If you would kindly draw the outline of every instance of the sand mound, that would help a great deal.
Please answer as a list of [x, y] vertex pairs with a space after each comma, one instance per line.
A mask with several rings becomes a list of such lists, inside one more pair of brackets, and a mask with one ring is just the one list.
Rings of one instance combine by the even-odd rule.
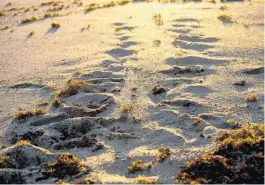
[[5, 149], [0, 153], [1, 157], [7, 156], [7, 159], [0, 165], [3, 167], [18, 169], [36, 166], [47, 162], [56, 158], [56, 155], [42, 148], [40, 148], [26, 142], [22, 141], [11, 147]]

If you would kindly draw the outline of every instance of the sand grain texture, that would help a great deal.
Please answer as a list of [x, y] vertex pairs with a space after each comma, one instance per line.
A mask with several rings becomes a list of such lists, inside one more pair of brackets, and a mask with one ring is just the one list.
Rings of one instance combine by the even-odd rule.
[[[264, 22], [263, 17], [264, 5], [261, 1], [227, 3], [228, 9], [221, 11], [220, 7], [223, 3], [196, 2], [182, 3], [157, 3], [137, 2], [84, 12], [86, 6], [94, 2], [100, 3], [111, 2], [106, 0], [99, 1], [89, 0], [83, 1], [82, 5], [74, 4], [69, 0], [60, 1], [64, 8], [55, 12], [66, 13], [67, 15], [41, 19], [27, 24], [19, 24], [22, 19], [33, 16], [43, 17], [51, 5], [39, 6], [41, 1], [25, 0], [27, 1], [12, 0], [12, 7], [24, 9], [8, 11], [4, 1], [0, 1], [0, 8], [8, 14], [0, 17], [0, 27], [8, 26], [8, 30], [0, 30], [1, 53], [0, 68], [0, 123], [2, 144], [8, 147], [0, 152], [0, 156], [5, 156], [6, 152], [14, 150], [13, 144], [21, 140], [29, 140], [32, 145], [23, 146], [25, 151], [34, 151], [33, 155], [40, 155], [40, 160], [28, 155], [30, 162], [18, 170], [12, 165], [0, 173], [0, 177], [7, 172], [10, 178], [19, 172], [20, 176], [13, 181], [28, 183], [56, 183], [56, 178], [43, 178], [43, 168], [47, 161], [54, 161], [61, 152], [70, 152], [79, 157], [84, 165], [89, 167], [91, 171], [71, 179], [67, 177], [63, 180], [73, 183], [78, 179], [91, 177], [102, 183], [135, 183], [138, 175], [157, 178], [159, 183], [172, 183], [181, 166], [187, 161], [215, 148], [214, 136], [221, 130], [231, 130], [236, 127], [227, 123], [230, 118], [240, 125], [244, 123], [264, 123], [264, 99], [264, 69], [263, 65], [264, 55]], [[44, 108], [46, 114], [29, 117], [23, 120], [17, 120], [12, 117], [19, 108], [27, 110], [35, 107]], [[141, 160], [145, 163], [152, 162], [152, 168], [130, 174], [127, 168], [136, 160]], [[171, 154], [162, 162], [156, 162], [160, 147], [165, 145], [170, 148]], [[223, 13], [231, 14], [232, 20], [228, 22], [216, 18]], [[258, 97], [257, 101], [249, 102], [244, 98], [254, 92]], [[38, 10], [23, 11], [33, 5], [38, 6]], [[59, 23], [61, 27], [51, 28], [51, 22]], [[162, 15], [159, 23], [154, 18], [158, 14]], [[29, 37], [31, 31], [35, 33]]]

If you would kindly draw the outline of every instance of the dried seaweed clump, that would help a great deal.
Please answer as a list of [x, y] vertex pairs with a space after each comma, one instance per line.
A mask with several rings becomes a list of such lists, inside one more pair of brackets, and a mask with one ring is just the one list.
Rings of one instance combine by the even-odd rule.
[[0, 17], [3, 16], [7, 15], [6, 14], [3, 10], [0, 10]]
[[21, 20], [20, 24], [24, 24], [33, 22], [39, 20], [39, 18], [35, 16], [31, 17], [29, 17]]
[[20, 121], [21, 120], [26, 120], [31, 117], [42, 115], [46, 113], [46, 110], [41, 108], [35, 108], [37, 109], [28, 110], [24, 111], [20, 110], [15, 113], [14, 117], [15, 119]]
[[8, 158], [9, 160], [9, 156], [0, 156], [0, 168], [7, 168], [8, 164], [7, 163]]
[[56, 2], [52, 0], [50, 1], [45, 1], [41, 3], [41, 6], [45, 6], [54, 4]]
[[171, 152], [169, 148], [170, 147], [163, 146], [159, 148], [157, 156], [157, 161], [159, 162], [163, 162], [169, 155], [170, 157]]
[[251, 125], [246, 125], [239, 129], [220, 133], [217, 137], [217, 140], [219, 143], [217, 150], [214, 152], [205, 154], [196, 159], [188, 161], [182, 169], [176, 178], [176, 183], [193, 184], [219, 184], [223, 183], [230, 184], [263, 184], [264, 180], [264, 124], [253, 124]]
[[56, 28], [56, 29], [60, 28], [60, 24], [56, 22], [52, 22], [51, 25], [52, 28]]
[[129, 173], [134, 173], [140, 171], [146, 170], [151, 168], [152, 166], [152, 162], [146, 163], [145, 163], [141, 160], [135, 160], [135, 162], [134, 160], [130, 166], [128, 166], [128, 169]]
[[153, 16], [153, 20], [155, 24], [159, 26], [162, 25], [163, 25], [163, 19], [161, 14], [156, 14], [154, 15]]
[[135, 108], [136, 107], [132, 104], [126, 104], [120, 107], [120, 109], [121, 112], [126, 112], [127, 113], [133, 111]]
[[84, 169], [84, 167], [79, 158], [71, 154], [67, 153], [62, 153], [57, 159], [57, 161], [50, 163], [47, 164], [45, 170], [44, 175], [47, 177], [52, 177], [63, 178], [67, 176], [72, 176], [81, 173]]
[[73, 80], [69, 80], [67, 83], [66, 87], [60, 91], [57, 92], [57, 96], [60, 97], [68, 97], [74, 95], [76, 95], [77, 94], [79, 89], [83, 88], [89, 85], [89, 82], [84, 81], [80, 80], [80, 81]]
[[96, 183], [95, 179], [89, 178], [83, 178], [85, 179], [82, 179], [75, 181], [74, 185], [75, 184], [95, 184]]
[[136, 178], [136, 182], [139, 184], [157, 184], [157, 179], [153, 178], [149, 178], [142, 175], [140, 175]]
[[245, 101], [248, 102], [256, 102], [258, 99], [258, 94], [254, 93], [252, 93], [248, 94], [245, 98]]
[[219, 20], [226, 21], [231, 21], [232, 20], [232, 16], [227, 14], [221, 14], [217, 17]]

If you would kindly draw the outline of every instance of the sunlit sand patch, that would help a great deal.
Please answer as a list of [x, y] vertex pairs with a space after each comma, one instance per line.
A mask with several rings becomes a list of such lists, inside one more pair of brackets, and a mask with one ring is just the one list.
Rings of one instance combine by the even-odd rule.
[[109, 164], [115, 162], [115, 156], [116, 156], [114, 151], [112, 150], [108, 150], [105, 152], [94, 156], [90, 156], [84, 159], [84, 162], [93, 168], [101, 166], [105, 164]]
[[185, 146], [185, 144], [183, 150], [181, 150], [175, 151], [175, 154], [171, 156], [172, 160], [182, 161], [182, 160], [184, 161], [188, 159], [192, 159], [197, 157], [203, 153], [205, 152], [209, 152], [213, 150], [216, 146], [215, 144], [209, 144], [209, 145], [202, 147], [198, 147], [194, 146], [190, 147], [189, 145]]
[[166, 126], [160, 126], [159, 123], [155, 122], [153, 122], [151, 123], [146, 124], [142, 127], [149, 129], [150, 130], [157, 130], [157, 131], [161, 130], [166, 131], [173, 134], [174, 135], [183, 139], [187, 142], [189, 141], [181, 134], [181, 130], [176, 128], [170, 128]]
[[148, 75], [144, 73], [145, 72], [140, 69], [136, 69], [136, 68], [132, 70], [127, 70], [124, 87], [120, 94], [119, 99], [121, 103], [121, 107], [125, 106], [126, 105], [132, 105], [133, 107], [130, 112], [133, 117], [145, 120], [148, 116], [148, 106], [150, 105], [150, 101], [149, 100], [145, 95], [146, 94], [152, 89], [152, 84], [150, 84], [150, 81]]
[[155, 156], [157, 154], [157, 150], [147, 146], [141, 146], [136, 148], [135, 148], [130, 151], [129, 150], [128, 156], [133, 157], [149, 156]]
[[92, 171], [91, 176], [93, 176], [98, 179], [101, 183], [105, 184], [106, 183], [133, 183], [134, 181], [134, 179], [132, 178], [128, 178], [123, 175], [113, 174], [107, 173], [106, 171], [102, 170], [100, 171], [93, 172]]
[[[237, 63], [233, 64], [233, 63], [227, 66], [221, 66], [216, 68], [217, 74], [213, 75], [211, 79], [208, 79], [206, 83], [207, 83], [209, 87], [218, 88], [223, 93], [217, 93], [219, 94], [213, 93], [208, 95], [210, 99], [215, 99], [217, 104], [218, 104], [221, 110], [222, 107], [224, 111], [232, 116], [235, 116], [237, 120], [248, 120], [250, 121], [254, 118], [247, 112], [243, 115], [239, 117], [236, 112], [245, 108], [242, 107], [248, 107], [245, 101], [245, 98], [248, 93], [253, 91], [258, 94], [262, 94], [261, 89], [256, 89], [259, 83], [263, 81], [257, 82], [257, 78], [261, 78], [263, 75], [263, 73], [254, 75], [250, 75], [242, 73], [237, 69], [247, 69], [251, 68], [253, 61], [245, 63], [242, 61], [241, 63]], [[261, 107], [261, 102], [257, 101], [255, 107]], [[254, 117], [258, 122], [264, 118], [262, 117]], [[229, 110], [229, 107], [233, 106], [233, 108], [236, 104], [236, 108], [232, 110]], [[222, 102], [218, 101], [221, 95], [222, 99]], [[223, 76], [225, 74], [224, 78], [219, 78], [219, 76]], [[232, 85], [236, 83], [237, 84], [242, 84], [242, 85]], [[235, 79], [232, 81], [228, 79]], [[244, 82], [243, 85], [242, 80]], [[226, 72], [229, 71], [229, 73]]]

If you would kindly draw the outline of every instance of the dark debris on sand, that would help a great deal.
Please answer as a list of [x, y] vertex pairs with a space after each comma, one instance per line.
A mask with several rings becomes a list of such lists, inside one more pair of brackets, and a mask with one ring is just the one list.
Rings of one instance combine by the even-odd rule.
[[252, 125], [247, 125], [239, 129], [231, 131], [222, 132], [217, 136], [217, 140], [219, 143], [218, 148], [215, 152], [211, 153], [207, 153], [201, 156], [197, 159], [191, 160], [186, 163], [183, 167], [181, 171], [176, 178], [176, 183], [191, 184], [219, 184], [223, 183], [230, 184], [264, 184], [264, 124], [254, 124]]

